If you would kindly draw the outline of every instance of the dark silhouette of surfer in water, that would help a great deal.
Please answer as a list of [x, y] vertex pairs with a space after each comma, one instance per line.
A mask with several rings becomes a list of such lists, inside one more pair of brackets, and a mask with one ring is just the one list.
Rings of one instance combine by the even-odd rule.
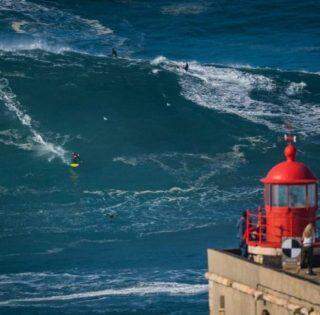
[[115, 219], [117, 217], [117, 213], [115, 212], [108, 212], [110, 213], [106, 213], [107, 218], [111, 220]]
[[118, 56], [117, 52], [115, 48], [112, 48], [112, 56], [113, 58], [117, 58]]

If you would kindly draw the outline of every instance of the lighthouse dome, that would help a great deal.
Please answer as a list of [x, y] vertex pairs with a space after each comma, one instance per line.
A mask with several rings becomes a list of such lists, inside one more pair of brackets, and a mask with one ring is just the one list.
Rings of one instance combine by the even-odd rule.
[[307, 166], [303, 163], [295, 161], [296, 149], [293, 144], [288, 144], [284, 151], [284, 154], [286, 158], [286, 161], [280, 163], [273, 167], [268, 173], [266, 177], [261, 180], [265, 184], [302, 184], [313, 183], [317, 182], [317, 178], [315, 176]]

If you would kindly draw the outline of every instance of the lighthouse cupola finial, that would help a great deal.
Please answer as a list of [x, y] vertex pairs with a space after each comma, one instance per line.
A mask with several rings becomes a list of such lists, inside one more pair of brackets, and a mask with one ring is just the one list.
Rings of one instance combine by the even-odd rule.
[[290, 135], [285, 135], [284, 138], [285, 140], [288, 144], [285, 149], [284, 152], [285, 158], [286, 156], [287, 161], [295, 161], [296, 155], [297, 150], [293, 143], [297, 142], [296, 141], [296, 136]]

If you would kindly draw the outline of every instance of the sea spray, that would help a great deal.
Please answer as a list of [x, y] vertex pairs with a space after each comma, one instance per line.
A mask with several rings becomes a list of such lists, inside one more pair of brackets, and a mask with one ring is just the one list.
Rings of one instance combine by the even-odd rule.
[[9, 111], [13, 112], [22, 125], [26, 127], [30, 133], [33, 144], [30, 148], [37, 150], [38, 153], [42, 155], [49, 155], [49, 162], [54, 158], [60, 158], [63, 163], [68, 164], [67, 151], [63, 148], [50, 142], [45, 140], [43, 136], [37, 131], [32, 120], [31, 116], [27, 114], [20, 103], [17, 99], [17, 96], [13, 92], [11, 88], [7, 79], [2, 77], [0, 80], [0, 99]]

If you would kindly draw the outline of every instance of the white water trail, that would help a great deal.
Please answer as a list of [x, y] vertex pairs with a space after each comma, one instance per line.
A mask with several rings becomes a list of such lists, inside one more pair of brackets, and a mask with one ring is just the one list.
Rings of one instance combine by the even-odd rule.
[[203, 65], [197, 62], [189, 62], [189, 71], [184, 71], [183, 67], [185, 63], [172, 61], [163, 56], [160, 56], [151, 61], [151, 65], [160, 66], [167, 70], [175, 73], [179, 76], [182, 89], [181, 93], [185, 98], [205, 107], [227, 113], [234, 114], [252, 121], [256, 123], [261, 123], [267, 126], [271, 129], [275, 129], [278, 127], [267, 118], [280, 116], [280, 111], [269, 111], [273, 104], [254, 100], [250, 96], [250, 92], [255, 88], [257, 88], [269, 91], [273, 90], [275, 86], [272, 80], [262, 75], [247, 73], [235, 68], [227, 67], [219, 67], [208, 65]]
[[16, 299], [12, 299], [5, 301], [1, 301], [0, 305], [13, 305], [22, 303], [30, 303], [58, 301], [65, 301], [83, 299], [89, 299], [105, 297], [112, 296], [128, 296], [132, 295], [141, 296], [158, 294], [177, 295], [196, 295], [201, 294], [207, 292], [207, 285], [203, 284], [188, 284], [172, 282], [153, 282], [149, 283], [141, 283], [136, 286], [124, 288], [114, 289], [109, 289], [76, 293], [69, 294], [63, 295], [58, 295], [43, 297], [36, 297]]
[[14, 113], [17, 118], [21, 123], [21, 124], [27, 128], [31, 135], [33, 144], [31, 148], [38, 151], [41, 155], [49, 155], [49, 161], [56, 157], [60, 158], [63, 163], [68, 164], [67, 151], [63, 147], [54, 144], [45, 140], [43, 136], [37, 131], [33, 124], [32, 118], [23, 110], [21, 105], [16, 96], [12, 91], [9, 85], [9, 81], [5, 78], [0, 78], [0, 99], [8, 110]]
[[[170, 60], [163, 56], [159, 56], [151, 61], [151, 65], [155, 67], [160, 67], [166, 70], [178, 74], [181, 89], [181, 95], [187, 99], [201, 106], [221, 112], [236, 115], [254, 123], [263, 125], [274, 131], [285, 131], [285, 123], [289, 122], [295, 127], [295, 132], [306, 135], [309, 134], [320, 134], [320, 109], [319, 104], [304, 102], [296, 96], [302, 93], [307, 86], [305, 82], [296, 83], [292, 81], [286, 88], [279, 86], [275, 80], [264, 75], [251, 72], [242, 68], [211, 65], [204, 65], [194, 61], [189, 62], [189, 71], [183, 69], [184, 63]], [[274, 100], [267, 101], [253, 95], [256, 94], [270, 94]]]

